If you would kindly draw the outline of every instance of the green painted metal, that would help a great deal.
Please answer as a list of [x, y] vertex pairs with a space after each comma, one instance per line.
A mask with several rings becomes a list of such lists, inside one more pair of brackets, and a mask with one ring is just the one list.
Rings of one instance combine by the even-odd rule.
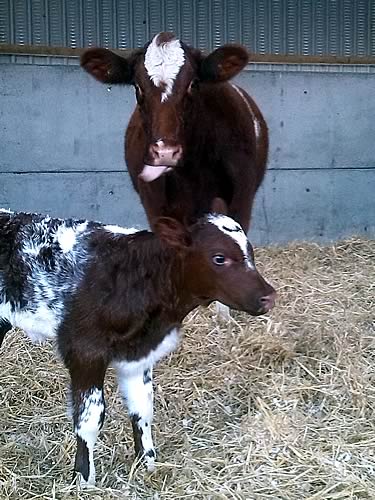
[[243, 43], [252, 51], [259, 54], [308, 55], [340, 55], [375, 56], [375, 0], [75, 0], [0, 0], [0, 44], [25, 44], [73, 47], [99, 46], [118, 48], [132, 48], [142, 46], [156, 33], [162, 30], [173, 31], [186, 42], [207, 51], [229, 42]]

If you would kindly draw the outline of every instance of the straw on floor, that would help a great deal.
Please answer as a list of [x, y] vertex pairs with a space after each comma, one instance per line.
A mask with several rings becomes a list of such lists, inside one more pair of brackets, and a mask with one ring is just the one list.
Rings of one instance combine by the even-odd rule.
[[267, 316], [254, 318], [233, 311], [230, 324], [217, 323], [214, 308], [196, 310], [185, 322], [183, 343], [178, 351], [158, 366], [155, 372], [155, 406], [154, 435], [158, 453], [156, 472], [150, 473], [134, 466], [131, 430], [118, 393], [113, 373], [109, 372], [106, 383], [107, 417], [96, 448], [97, 489], [84, 493], [71, 483], [75, 441], [66, 411], [67, 374], [55, 354], [53, 345], [34, 346], [17, 330], [6, 336], [1, 350], [0, 417], [0, 499], [178, 499], [256, 499], [315, 500], [375, 498], [375, 303], [375, 241], [353, 239], [334, 245], [296, 244], [281, 248], [257, 249], [256, 254], [258, 266], [278, 290], [277, 307]]

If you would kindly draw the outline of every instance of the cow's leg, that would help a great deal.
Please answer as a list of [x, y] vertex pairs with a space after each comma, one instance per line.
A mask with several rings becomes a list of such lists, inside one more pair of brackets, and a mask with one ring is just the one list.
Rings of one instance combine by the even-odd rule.
[[138, 184], [138, 190], [142, 204], [146, 213], [151, 230], [153, 230], [153, 224], [156, 218], [166, 215], [171, 215], [166, 210], [167, 202], [165, 196], [165, 179], [164, 176], [152, 182], [152, 185], [149, 183], [139, 179]]
[[4, 318], [0, 318], [0, 347], [1, 347], [3, 340], [7, 332], [11, 330], [12, 329], [12, 325], [11, 324], [8, 320]]
[[118, 371], [118, 379], [120, 390], [126, 403], [132, 423], [135, 451], [137, 457], [142, 458], [148, 470], [152, 471], [154, 467], [155, 455], [155, 451], [152, 439], [151, 428], [153, 413], [153, 397], [152, 374], [152, 366], [143, 371], [128, 374], [120, 369]]
[[233, 196], [228, 206], [228, 215], [241, 224], [245, 233], [249, 231], [252, 208], [255, 196], [262, 179], [263, 179], [265, 166], [257, 165], [255, 157], [250, 158], [249, 156], [241, 152], [236, 153], [232, 152], [230, 161], [227, 166], [227, 170], [231, 173], [231, 177]]
[[74, 368], [70, 363], [69, 369], [71, 376], [72, 389], [71, 399], [72, 397], [74, 433], [76, 434], [77, 446], [74, 469], [75, 474], [80, 473], [80, 481], [82, 486], [91, 486], [95, 484], [95, 470], [93, 454], [94, 447], [99, 431], [102, 427], [105, 414], [105, 403], [103, 389], [103, 385], [105, 373], [105, 368], [101, 362], [96, 363], [92, 361], [90, 364], [75, 364]]

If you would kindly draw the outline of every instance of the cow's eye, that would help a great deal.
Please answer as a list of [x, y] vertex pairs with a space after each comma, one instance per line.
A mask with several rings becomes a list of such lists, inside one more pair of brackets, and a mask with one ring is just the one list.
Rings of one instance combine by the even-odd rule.
[[136, 96], [137, 102], [140, 103], [142, 102], [143, 98], [143, 92], [141, 88], [138, 84], [135, 84]]
[[213, 256], [212, 259], [215, 265], [221, 266], [225, 264], [226, 260], [225, 256], [222, 254], [217, 254]]

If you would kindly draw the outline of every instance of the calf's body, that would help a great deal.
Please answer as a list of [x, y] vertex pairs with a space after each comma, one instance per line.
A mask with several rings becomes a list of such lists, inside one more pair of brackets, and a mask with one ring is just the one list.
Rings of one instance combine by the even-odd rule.
[[132, 421], [136, 454], [152, 469], [155, 453], [151, 433], [153, 406], [152, 369], [156, 362], [176, 348], [179, 341], [181, 324], [186, 314], [199, 305], [219, 300], [231, 307], [256, 315], [266, 312], [274, 305], [274, 289], [256, 272], [251, 246], [238, 223], [223, 215], [208, 215], [188, 228], [172, 218], [159, 218], [154, 224], [156, 234], [86, 221], [53, 219], [34, 214], [17, 214], [0, 210], [0, 342], [12, 325], [20, 327], [35, 341], [57, 337], [58, 349], [71, 376], [71, 398], [74, 428], [77, 439], [77, 449], [74, 470], [81, 474], [83, 483], [93, 484], [95, 480], [93, 451], [98, 433], [103, 424], [105, 411], [103, 385], [107, 367], [112, 364], [117, 370], [119, 385]]

